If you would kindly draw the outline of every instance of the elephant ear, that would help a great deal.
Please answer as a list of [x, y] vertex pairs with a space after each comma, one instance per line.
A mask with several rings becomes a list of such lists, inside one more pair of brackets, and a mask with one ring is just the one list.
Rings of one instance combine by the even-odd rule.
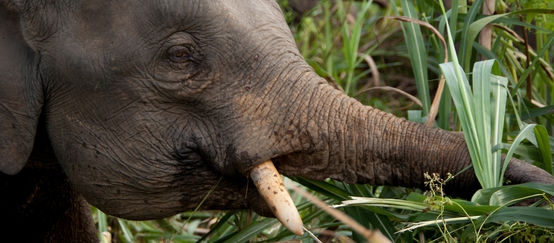
[[21, 6], [17, 1], [0, 1], [0, 99], [0, 172], [12, 175], [18, 173], [24, 166], [29, 157], [33, 147], [34, 139], [43, 101], [42, 87], [35, 68], [38, 62], [34, 51], [26, 44], [21, 31], [17, 12]]

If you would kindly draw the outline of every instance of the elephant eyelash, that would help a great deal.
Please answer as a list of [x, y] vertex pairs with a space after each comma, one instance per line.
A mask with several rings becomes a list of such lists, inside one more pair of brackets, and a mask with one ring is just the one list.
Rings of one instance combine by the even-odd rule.
[[196, 42], [194, 37], [188, 33], [184, 32], [177, 32], [166, 38], [166, 42], [161, 46], [165, 50], [163, 55], [165, 60], [169, 62], [174, 67], [178, 69], [183, 67], [181, 65], [190, 63], [197, 64], [201, 61], [202, 57], [198, 52]]
[[171, 62], [178, 63], [183, 63], [187, 62], [192, 61], [194, 60], [193, 56], [193, 52], [190, 47], [179, 45], [177, 46], [173, 46], [169, 48], [166, 52], [167, 57]]

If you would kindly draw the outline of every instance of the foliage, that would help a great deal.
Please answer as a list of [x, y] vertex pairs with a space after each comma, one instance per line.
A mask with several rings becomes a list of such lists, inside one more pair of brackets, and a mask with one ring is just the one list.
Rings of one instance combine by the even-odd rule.
[[[451, 86], [445, 90], [439, 101], [435, 126], [445, 129], [472, 133], [478, 137], [468, 145], [478, 150], [482, 159], [480, 180], [486, 188], [478, 191], [470, 201], [450, 198], [441, 190], [447, 179], [429, 175], [428, 179], [429, 191], [425, 193], [410, 188], [363, 185], [350, 185], [332, 180], [320, 181], [292, 178], [297, 183], [307, 188], [327, 203], [335, 205], [367, 228], [378, 229], [393, 241], [408, 242], [434, 241], [449, 242], [503, 241], [512, 242], [554, 242], [554, 206], [551, 199], [554, 194], [552, 187], [533, 183], [521, 185], [502, 185], [499, 150], [530, 162], [552, 173], [552, 156], [554, 149], [554, 100], [554, 70], [552, 66], [554, 50], [553, 1], [497, 0], [497, 13], [491, 16], [482, 16], [481, 11], [483, 0], [467, 1], [451, 0], [452, 6], [444, 15], [437, 1], [423, 0], [393, 0], [384, 8], [367, 1], [329, 1], [323, 0], [311, 11], [301, 16], [291, 10], [286, 1], [280, 1], [302, 55], [319, 75], [341, 86], [347, 93], [363, 103], [423, 123], [432, 109], [431, 99], [438, 89], [442, 72]], [[108, 216], [94, 209], [93, 214], [101, 232], [111, 232], [113, 242], [237, 242], [256, 241], [269, 242], [299, 239], [307, 242], [314, 241], [308, 233], [301, 237], [292, 235], [274, 219], [263, 218], [250, 211], [234, 212], [188, 212], [163, 220], [136, 222], [123, 220]], [[304, 199], [293, 195], [307, 229], [320, 238], [334, 238], [336, 242], [351, 240], [362, 242], [363, 238]], [[383, 16], [405, 16], [425, 22], [437, 29], [444, 37], [450, 37], [449, 61], [460, 64], [442, 64], [445, 59], [445, 48], [437, 35], [413, 22], [403, 23]], [[486, 48], [478, 41], [479, 32], [488, 24], [492, 24], [491, 50]], [[465, 108], [471, 107], [478, 112], [471, 114], [455, 101], [455, 108], [449, 103], [459, 95], [454, 87], [459, 87], [466, 97]], [[504, 101], [501, 97], [500, 93], [506, 94]], [[483, 58], [491, 61], [479, 62]]]

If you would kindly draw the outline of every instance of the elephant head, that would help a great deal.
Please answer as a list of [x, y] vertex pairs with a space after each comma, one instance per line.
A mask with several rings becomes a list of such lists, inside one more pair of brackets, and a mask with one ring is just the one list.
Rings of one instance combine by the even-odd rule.
[[[299, 53], [278, 4], [270, 0], [181, 1], [173, 0], [149, 1], [4, 1], [0, 32], [0, 172], [16, 175], [25, 165], [34, 146], [50, 146], [71, 185], [93, 205], [110, 214], [129, 219], [145, 219], [160, 218], [193, 209], [206, 197], [202, 209], [228, 209], [253, 208], [262, 213], [269, 214], [259, 194], [249, 186], [248, 172], [253, 166], [272, 159], [280, 173], [316, 179], [333, 178], [347, 182], [413, 186], [423, 186], [423, 172], [454, 173], [469, 165], [470, 160], [463, 138], [455, 134], [425, 127], [363, 105], [330, 86], [309, 67]], [[515, 162], [509, 166], [507, 177], [515, 182], [534, 181], [553, 183], [552, 177], [527, 164]], [[448, 185], [458, 188], [476, 188], [478, 180], [469, 172], [464, 172]], [[43, 143], [35, 143], [41, 133]]]

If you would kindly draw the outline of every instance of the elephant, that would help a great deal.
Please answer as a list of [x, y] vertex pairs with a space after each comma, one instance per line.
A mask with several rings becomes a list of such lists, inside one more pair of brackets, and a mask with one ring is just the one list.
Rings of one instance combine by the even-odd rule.
[[[317, 75], [300, 54], [278, 4], [272, 0], [205, 0], [113, 1], [54, 0], [46, 1], [0, 0], [0, 188], [2, 196], [0, 208], [8, 225], [2, 235], [27, 242], [98, 242], [87, 203], [111, 215], [134, 220], [156, 219], [193, 209], [206, 197], [201, 209], [252, 209], [262, 215], [272, 215], [265, 202], [251, 185], [248, 174], [253, 167], [270, 159], [281, 174], [319, 180], [330, 178], [350, 183], [423, 187], [425, 172], [436, 172], [443, 176], [460, 171], [471, 162], [463, 137], [454, 133], [417, 124], [362, 104], [329, 85], [326, 80]], [[505, 177], [515, 183], [533, 181], [554, 184], [554, 178], [544, 171], [525, 162], [513, 160], [508, 167]], [[446, 185], [450, 190], [473, 191], [479, 188], [475, 175], [468, 169]]]

